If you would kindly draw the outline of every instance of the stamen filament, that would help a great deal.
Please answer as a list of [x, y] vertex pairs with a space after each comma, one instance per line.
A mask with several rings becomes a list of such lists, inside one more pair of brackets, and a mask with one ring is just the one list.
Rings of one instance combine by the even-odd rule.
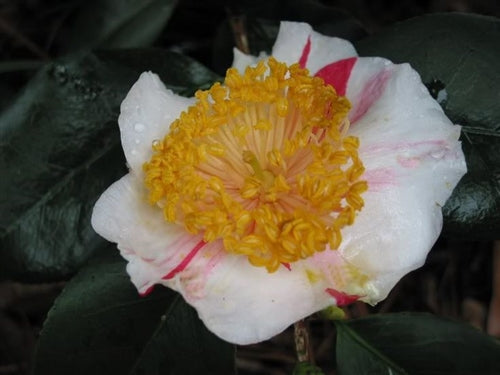
[[152, 159], [144, 165], [145, 184], [149, 191], [149, 201], [163, 209], [165, 220], [184, 224], [186, 230], [194, 234], [202, 233], [204, 242], [222, 239], [226, 251], [246, 256], [252, 265], [266, 267], [270, 273], [282, 265], [306, 258], [329, 247], [334, 250], [340, 246], [342, 228], [353, 223], [356, 214], [363, 206], [362, 194], [369, 187], [361, 178], [365, 170], [357, 154], [359, 139], [346, 135], [349, 125], [347, 114], [351, 104], [319, 78], [309, 76], [308, 72], [297, 65], [287, 66], [271, 58], [266, 62], [262, 61], [255, 67], [249, 67], [242, 76], [234, 69], [229, 69], [224, 84], [216, 83], [209, 90], [196, 92], [197, 102], [171, 124], [170, 131], [163, 140], [154, 143]]

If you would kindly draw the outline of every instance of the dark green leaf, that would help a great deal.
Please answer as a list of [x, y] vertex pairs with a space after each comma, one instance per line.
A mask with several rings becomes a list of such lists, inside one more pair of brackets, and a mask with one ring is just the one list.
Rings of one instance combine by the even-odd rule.
[[13, 60], [9, 61], [4, 61], [0, 62], [0, 74], [2, 74], [19, 71], [28, 70], [36, 70], [40, 68], [44, 65], [44, 62], [39, 60]]
[[37, 348], [34, 373], [38, 375], [117, 374], [163, 374], [195, 375], [202, 374], [234, 374], [234, 347], [211, 334], [199, 319], [195, 311], [176, 293], [160, 286], [149, 297], [139, 297], [125, 270], [125, 262], [113, 251], [111, 256], [106, 256], [81, 270], [75, 278], [70, 281], [52, 308], [44, 325]]
[[424, 16], [397, 24], [374, 36], [358, 43], [357, 48], [360, 55], [370, 55], [387, 57], [395, 62], [409, 62], [421, 75], [424, 82], [435, 96], [441, 91], [438, 101], [452, 121], [463, 126], [462, 142], [468, 165], [468, 173], [459, 184], [444, 208], [445, 224], [445, 233], [455, 236], [465, 236], [471, 239], [479, 238], [492, 239], [498, 238], [500, 231], [500, 141], [500, 59], [500, 20], [484, 16], [455, 14], [441, 14]]
[[498, 341], [465, 324], [421, 313], [395, 314], [379, 315], [345, 322], [337, 321], [337, 364], [340, 375], [389, 374], [436, 375], [492, 375], [500, 373], [500, 345]]
[[98, 196], [114, 181], [127, 172], [120, 145], [117, 122], [120, 104], [129, 89], [143, 70], [156, 71], [173, 90], [189, 96], [199, 87], [205, 87], [218, 78], [201, 65], [186, 57], [173, 53], [155, 49], [142, 49], [103, 52], [46, 66], [37, 74], [14, 104], [0, 116], [0, 212], [0, 248], [0, 277], [26, 281], [46, 281], [64, 278], [76, 271], [104, 242], [90, 228], [91, 210]]
[[324, 375], [324, 372], [318, 367], [308, 362], [301, 362], [297, 363], [293, 371], [292, 375]]
[[[284, 7], [282, 2], [277, 0], [268, 1], [240, 1], [235, 11], [245, 15], [245, 20], [248, 42], [252, 54], [257, 55], [262, 51], [270, 53], [279, 30], [279, 24], [281, 20], [307, 22], [317, 31], [327, 35], [340, 37], [351, 40], [357, 40], [367, 35], [361, 26], [354, 18], [344, 11], [324, 4], [316, 0], [290, 0]], [[231, 64], [233, 56], [232, 50], [235, 44], [231, 29], [227, 20], [219, 28], [214, 42], [213, 65], [218, 72], [223, 73]]]
[[69, 50], [70, 52], [95, 48], [121, 48], [144, 47], [152, 44], [163, 29], [177, 4], [177, 0], [144, 0], [140, 1], [120, 0], [96, 0], [82, 2], [70, 36]]

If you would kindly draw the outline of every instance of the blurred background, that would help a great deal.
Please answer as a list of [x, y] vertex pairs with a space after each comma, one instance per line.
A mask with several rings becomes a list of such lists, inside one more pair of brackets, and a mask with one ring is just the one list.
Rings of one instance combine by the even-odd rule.
[[[490, 241], [476, 242], [447, 238], [439, 240], [430, 254], [425, 266], [403, 278], [386, 300], [373, 308], [358, 302], [345, 309], [347, 317], [359, 317], [381, 312], [422, 311], [459, 319], [493, 335], [500, 336], [500, 245]], [[6, 109], [38, 69], [46, 63], [94, 48], [113, 47], [114, 40], [99, 44], [92, 42], [92, 31], [96, 24], [110, 20], [102, 11], [104, 2], [75, 0], [0, 0], [0, 110]], [[221, 76], [232, 61], [230, 45], [236, 44], [253, 52], [267, 46], [253, 44], [252, 34], [247, 36], [246, 24], [253, 19], [267, 19], [277, 6], [286, 7], [288, 2], [240, 1], [209, 1], [179, 0], [168, 22], [151, 42], [152, 46], [179, 52], [194, 58]], [[40, 330], [48, 311], [65, 284], [65, 280], [59, 280], [49, 284], [21, 283], [8, 280], [0, 280], [0, 375], [22, 374], [27, 373]], [[424, 14], [439, 12], [465, 12], [500, 17], [500, 2], [492, 0], [349, 0], [327, 1], [312, 1], [317, 6], [332, 7], [345, 16], [332, 33], [354, 42], [374, 33], [393, 23]], [[293, 331], [289, 330], [265, 343], [237, 348], [237, 364], [240, 374], [288, 374], [296, 361], [293, 344]], [[312, 334], [316, 360], [329, 373], [334, 373], [335, 364], [330, 355], [336, 337], [332, 325], [314, 318], [309, 321]], [[300, 8], [290, 8], [289, 19], [301, 19]], [[268, 46], [272, 44], [272, 31], [274, 26], [271, 22], [263, 35], [269, 37]]]

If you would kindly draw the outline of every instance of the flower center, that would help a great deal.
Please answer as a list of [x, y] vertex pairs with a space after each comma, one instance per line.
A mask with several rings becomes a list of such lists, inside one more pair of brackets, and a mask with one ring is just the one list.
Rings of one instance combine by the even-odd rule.
[[365, 170], [357, 154], [358, 138], [346, 135], [349, 125], [347, 115], [351, 105], [346, 98], [337, 95], [333, 87], [325, 84], [321, 78], [311, 76], [296, 64], [289, 67], [270, 57], [267, 62], [261, 62], [254, 68], [248, 67], [243, 75], [229, 68], [223, 85], [216, 83], [209, 90], [196, 92], [197, 102], [180, 115], [172, 124], [169, 132], [162, 141], [154, 142], [152, 159], [144, 164], [145, 184], [149, 191], [149, 200], [163, 209], [165, 219], [170, 222], [182, 223], [188, 232], [195, 234], [202, 233], [206, 242], [222, 239], [226, 251], [247, 256], [252, 265], [266, 267], [269, 272], [275, 271], [280, 265], [303, 259], [327, 248], [337, 249], [341, 242], [341, 228], [354, 222], [356, 212], [362, 209], [364, 203], [361, 195], [367, 188], [367, 182], [359, 179]]

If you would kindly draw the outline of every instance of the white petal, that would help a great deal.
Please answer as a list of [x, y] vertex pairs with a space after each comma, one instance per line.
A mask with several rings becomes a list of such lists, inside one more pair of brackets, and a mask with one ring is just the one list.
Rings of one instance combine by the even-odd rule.
[[273, 48], [272, 54], [277, 60], [287, 63], [288, 65], [299, 62], [309, 38], [310, 40], [310, 52], [307, 61], [306, 68], [314, 75], [318, 70], [333, 62], [358, 55], [350, 42], [339, 38], [324, 36], [312, 30], [311, 26], [305, 23], [289, 22], [281, 22], [279, 33]]
[[203, 297], [189, 302], [197, 309], [200, 317], [211, 331], [220, 337], [228, 341], [239, 344], [248, 344], [265, 340], [277, 334], [285, 329], [292, 323], [307, 316], [328, 304], [319, 298], [304, 272], [291, 272], [283, 267], [274, 273], [269, 273], [264, 268], [251, 266], [245, 256], [226, 255], [214, 268], [205, 282]]
[[199, 237], [193, 236], [185, 232], [183, 227], [165, 222], [161, 209], [148, 204], [145, 192], [141, 182], [132, 174], [127, 174], [108, 188], [101, 196], [94, 207], [91, 223], [95, 231], [107, 240], [117, 243], [123, 257], [129, 261], [128, 270], [134, 283], [141, 293], [155, 283], [160, 282], [161, 278], [178, 265], [195, 245], [200, 241]]
[[349, 118], [352, 124], [356, 123], [368, 110], [383, 93], [389, 80], [394, 72], [395, 65], [387, 59], [375, 57], [363, 57], [357, 59], [353, 67], [347, 83], [346, 95], [351, 102], [352, 108], [349, 114]]
[[233, 60], [232, 67], [236, 68], [242, 75], [245, 71], [246, 67], [250, 66], [254, 66], [261, 60], [265, 59], [268, 55], [264, 52], [262, 52], [257, 56], [249, 55], [242, 52], [238, 48], [233, 48]]
[[152, 142], [156, 139], [162, 139], [167, 133], [170, 125], [186, 108], [194, 103], [193, 99], [182, 97], [167, 89], [156, 74], [149, 72], [144, 72], [130, 90], [121, 105], [121, 112], [118, 121], [120, 126], [122, 146], [128, 163], [131, 169], [138, 175], [142, 175], [142, 165], [152, 156]]
[[356, 287], [351, 273], [352, 269], [341, 257], [338, 251], [326, 251], [306, 260], [293, 263], [290, 270], [283, 266], [274, 273], [269, 273], [265, 268], [252, 266], [245, 256], [229, 254], [224, 250], [221, 241], [207, 244], [202, 253], [194, 259], [173, 281], [165, 281], [164, 285], [179, 291], [190, 304], [195, 307], [207, 327], [218, 336], [230, 342], [244, 345], [266, 340], [281, 332], [294, 322], [335, 303], [336, 299], [326, 292], [327, 287], [352, 293], [365, 291], [368, 286]]
[[458, 139], [461, 128], [452, 124], [444, 114], [440, 106], [432, 98], [416, 73], [407, 64], [393, 65], [382, 59], [367, 58], [358, 60], [362, 63], [353, 70], [347, 92], [355, 107], [363, 94], [357, 90], [373, 77], [383, 71], [389, 72], [379, 97], [359, 120], [351, 126], [349, 133], [360, 138], [359, 155], [366, 168], [365, 177], [368, 181], [369, 191], [364, 194], [365, 206], [358, 216], [353, 226], [344, 229], [341, 251], [346, 259], [364, 272], [371, 275], [375, 290], [364, 299], [373, 304], [386, 297], [393, 286], [402, 276], [423, 264], [427, 254], [441, 232], [442, 220], [441, 208], [466, 170], [464, 158]]

